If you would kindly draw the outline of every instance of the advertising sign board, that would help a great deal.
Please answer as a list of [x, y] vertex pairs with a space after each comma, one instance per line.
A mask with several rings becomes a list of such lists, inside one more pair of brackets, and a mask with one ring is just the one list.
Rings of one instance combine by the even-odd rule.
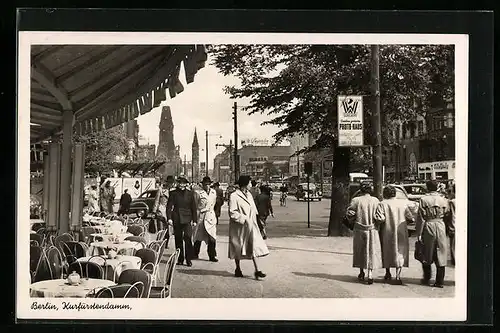
[[363, 103], [362, 96], [338, 96], [338, 143], [339, 147], [358, 147], [364, 145], [363, 127]]

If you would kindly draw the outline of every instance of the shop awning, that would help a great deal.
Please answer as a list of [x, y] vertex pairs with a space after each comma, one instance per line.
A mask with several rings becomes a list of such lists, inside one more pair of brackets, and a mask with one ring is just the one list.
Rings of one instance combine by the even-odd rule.
[[113, 127], [133, 119], [159, 105], [168, 95], [172, 98], [184, 90], [179, 78], [182, 62], [187, 83], [193, 82], [195, 74], [204, 66], [207, 58], [205, 47], [200, 45], [33, 45], [31, 51], [31, 95], [30, 132], [31, 142], [39, 142], [61, 132], [63, 123], [63, 111], [72, 111], [74, 115], [73, 130], [74, 134], [87, 133]]

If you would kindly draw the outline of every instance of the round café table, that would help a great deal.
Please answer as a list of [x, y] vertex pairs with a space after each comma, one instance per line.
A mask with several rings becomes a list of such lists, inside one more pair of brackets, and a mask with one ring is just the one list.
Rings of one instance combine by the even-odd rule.
[[65, 297], [80, 298], [85, 298], [91, 293], [103, 288], [116, 285], [116, 283], [112, 281], [103, 279], [88, 279], [82, 278], [80, 284], [76, 285], [69, 285], [66, 279], [44, 280], [31, 284], [30, 289], [30, 297], [61, 298]]
[[[86, 262], [90, 261], [100, 265], [104, 270], [107, 279], [111, 280], [115, 280], [115, 278], [121, 274], [121, 272], [127, 269], [141, 269], [142, 258], [136, 256], [122, 255], [117, 255], [116, 258], [112, 259], [107, 258], [107, 256], [90, 256], [82, 257], [77, 259], [78, 262]], [[109, 271], [108, 268], [113, 268]]]

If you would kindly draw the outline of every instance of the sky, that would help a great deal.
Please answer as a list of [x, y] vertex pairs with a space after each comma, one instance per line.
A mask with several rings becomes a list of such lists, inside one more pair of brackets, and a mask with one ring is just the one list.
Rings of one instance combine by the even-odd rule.
[[[180, 72], [180, 78], [185, 90], [172, 99], [167, 95], [167, 99], [158, 107], [148, 113], [137, 118], [139, 126], [139, 136], [142, 137], [141, 144], [149, 143], [158, 146], [159, 131], [158, 127], [160, 119], [162, 106], [169, 105], [171, 109], [174, 127], [174, 140], [176, 145], [180, 145], [181, 159], [186, 155], [187, 161], [191, 160], [191, 148], [194, 132], [196, 127], [200, 150], [200, 162], [205, 162], [205, 131], [209, 131], [209, 168], [213, 168], [213, 160], [215, 156], [223, 151], [223, 147], [216, 148], [215, 144], [229, 144], [229, 140], [233, 139], [234, 135], [232, 114], [234, 101], [240, 106], [248, 105], [248, 99], [231, 100], [223, 90], [225, 86], [239, 85], [239, 79], [233, 76], [222, 76], [214, 65], [210, 65], [210, 57], [204, 68], [200, 69], [195, 77], [194, 82], [186, 84], [183, 67]], [[255, 114], [250, 116], [241, 110], [238, 114], [238, 133], [239, 141], [252, 138], [263, 139], [268, 139], [270, 144], [274, 142], [272, 136], [280, 129], [276, 126], [271, 125], [261, 126], [262, 122], [269, 119], [268, 115]]]

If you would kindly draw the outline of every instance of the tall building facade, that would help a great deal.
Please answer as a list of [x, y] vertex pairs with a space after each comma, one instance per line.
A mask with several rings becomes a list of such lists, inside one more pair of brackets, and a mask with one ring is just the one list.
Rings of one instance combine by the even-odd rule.
[[200, 169], [199, 150], [200, 150], [198, 141], [196, 128], [195, 128], [193, 140], [192, 145], [192, 175], [191, 180], [194, 182], [199, 182], [201, 181], [200, 176]]
[[455, 179], [455, 111], [452, 101], [444, 105], [435, 107], [415, 120], [395, 123], [389, 134], [392, 144], [384, 149], [384, 156], [385, 176], [388, 181], [439, 179]]

